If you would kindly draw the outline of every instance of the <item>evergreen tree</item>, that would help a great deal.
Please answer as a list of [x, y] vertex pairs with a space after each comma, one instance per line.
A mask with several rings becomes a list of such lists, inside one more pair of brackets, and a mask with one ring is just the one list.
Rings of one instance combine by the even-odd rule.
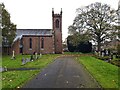
[[16, 29], [16, 25], [15, 24], [11, 22], [10, 18], [10, 14], [8, 12], [5, 8], [5, 6], [2, 2], [2, 4], [0, 4], [2, 12], [1, 14], [0, 12], [1, 15], [0, 16], [2, 16], [2, 28], [1, 26], [2, 30], [2, 42], [3, 48], [5, 45], [10, 46], [12, 44], [13, 40], [15, 37]]

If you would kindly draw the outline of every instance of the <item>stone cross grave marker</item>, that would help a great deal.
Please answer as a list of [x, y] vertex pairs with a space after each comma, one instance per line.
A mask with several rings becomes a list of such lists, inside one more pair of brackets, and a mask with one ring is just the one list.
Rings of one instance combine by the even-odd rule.
[[15, 58], [15, 51], [13, 49], [12, 54], [12, 58], [10, 58], [14, 60]]

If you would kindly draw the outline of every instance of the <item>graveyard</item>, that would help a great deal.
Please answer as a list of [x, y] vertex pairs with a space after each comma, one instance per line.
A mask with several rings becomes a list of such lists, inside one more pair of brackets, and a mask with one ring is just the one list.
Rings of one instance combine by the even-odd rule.
[[83, 64], [86, 68], [93, 76], [100, 84], [103, 88], [118, 88], [120, 85], [119, 80], [119, 76], [118, 76], [119, 74], [118, 69], [120, 69], [116, 66], [111, 64], [99, 59], [94, 58], [96, 57], [90, 56], [82, 56], [77, 58], [78, 62]]
[[[24, 83], [32, 78], [38, 73], [39, 73], [41, 69], [45, 68], [49, 63], [53, 62], [54, 59], [60, 55], [54, 54], [56, 55], [51, 55], [47, 54], [49, 55], [43, 55], [36, 60], [28, 62], [25, 65], [23, 60], [22, 62], [22, 60], [23, 56], [25, 58], [30, 58], [31, 55], [17, 55], [16, 54], [15, 59], [11, 59], [12, 56], [3, 56], [2, 59], [3, 59], [2, 63], [2, 67], [5, 68], [6, 68], [3, 72], [0, 72], [1, 73], [2, 73], [2, 88], [17, 88], [21, 87], [18, 85], [23, 85]], [[29, 67], [29, 71], [28, 69]]]
[[110, 63], [119, 67], [120, 67], [120, 61], [119, 54], [117, 53], [113, 53], [113, 51], [107, 50], [102, 50], [102, 51], [98, 53], [96, 51], [94, 54], [95, 56], [94, 57], [96, 58], [104, 61]]
[[[120, 27], [119, 23], [120, 9], [120, 0], [118, 6], [116, 9], [102, 2], [98, 2], [92, 3], [86, 6], [80, 4], [80, 8], [75, 4], [73, 3], [69, 6], [62, 7], [57, 14], [56, 9], [54, 10], [53, 6], [45, 10], [46, 6], [46, 1], [43, 5], [40, 1], [38, 7], [35, 7], [37, 3], [29, 2], [23, 3], [21, 0], [21, 4], [14, 3], [11, 7], [15, 7], [16, 4], [16, 8], [13, 13], [11, 12], [9, 13], [5, 7], [4, 2], [0, 4], [3, 11], [2, 15], [2, 21], [4, 21], [2, 24], [2, 40], [1, 38], [2, 44], [2, 56], [0, 64], [1, 64], [0, 71], [1, 78], [0, 84], [3, 90], [7, 89], [11, 89], [15, 90], [19, 88], [21, 89], [28, 88], [78, 88], [105, 89], [115, 89], [115, 90], [120, 88], [120, 55]], [[13, 24], [11, 17], [18, 17], [14, 20], [21, 19], [22, 23], [24, 27], [19, 27], [19, 23]], [[73, 17], [72, 9], [71, 12], [66, 12], [70, 10], [71, 5], [75, 5], [76, 14], [74, 20]], [[27, 3], [28, 9], [17, 10], [17, 6], [21, 5], [22, 3], [25, 9]], [[41, 27], [43, 23], [50, 25], [52, 27], [47, 29], [46, 25], [44, 28]], [[15, 10], [19, 11], [19, 16], [9, 16], [12, 15], [17, 15]], [[26, 10], [24, 13], [26, 17], [25, 20], [22, 15], [24, 10]], [[48, 10], [51, 8], [51, 12], [50, 15]], [[61, 4], [60, 7], [64, 4], [60, 0]], [[25, 13], [29, 8], [30, 12]], [[45, 18], [49, 16], [51, 17], [51, 19]], [[58, 1], [55, 5], [60, 3]], [[33, 15], [40, 15], [38, 17]], [[31, 22], [33, 17], [34, 21], [35, 21]], [[66, 36], [65, 35], [65, 31], [67, 31]], [[39, 27], [36, 27], [37, 23]], [[44, 17], [40, 16], [43, 14]], [[44, 18], [43, 21], [40, 19]], [[72, 22], [68, 21], [71, 19]], [[74, 2], [78, 2], [73, 0], [72, 0]], [[47, 4], [48, 6], [52, 4]], [[116, 4], [112, 6], [117, 6]], [[36, 10], [38, 12], [33, 12]], [[31, 25], [28, 20], [30, 20]], [[49, 21], [53, 23], [50, 24]], [[79, 3], [81, 4], [81, 0]], [[44, 12], [48, 12], [47, 14]], [[29, 19], [27, 20], [27, 16]]]
[[31, 58], [31, 55], [17, 55], [16, 54], [15, 59], [11, 59], [12, 56], [3, 56], [3, 58], [2, 67], [6, 67], [4, 68], [8, 69], [0, 73], [2, 73], [2, 88], [19, 88], [21, 87], [27, 82], [33, 78], [39, 73], [40, 73], [42, 69], [43, 69], [49, 65], [51, 63], [57, 58], [61, 56], [72, 56], [77, 58], [75, 59], [78, 63], [82, 63], [82, 64], [90, 73], [99, 83], [103, 88], [118, 88], [119, 83], [118, 78], [118, 67], [102, 60], [95, 58], [91, 53], [87, 54], [79, 53], [80, 52], [76, 53], [69, 52], [62, 54], [61, 54], [53, 54], [41, 55], [41, 57], [40, 58], [38, 54], [38, 56], [39, 58], [35, 60], [31, 61], [29, 61], [26, 63], [24, 63], [23, 58], [27, 60], [27, 59]]

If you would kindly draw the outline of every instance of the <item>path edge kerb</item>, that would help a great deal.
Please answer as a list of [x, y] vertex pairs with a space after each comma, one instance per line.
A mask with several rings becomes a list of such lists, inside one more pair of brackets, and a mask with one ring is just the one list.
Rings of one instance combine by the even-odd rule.
[[[20, 85], [21, 90], [22, 88], [23, 87], [25, 87], [23, 86], [34, 78], [38, 76], [37, 75], [38, 75], [46, 68], [51, 64], [58, 58], [62, 56], [58, 56], [52, 60], [53, 61], [48, 64], [43, 68], [38, 68], [39, 70], [39, 72], [35, 75], [34, 75], [29, 79], [23, 83], [21, 84]], [[17, 86], [16, 88], [18, 89]], [[23, 89], [24, 89], [25, 88], [23, 88]]]
[[79, 62], [78, 59], [79, 55], [77, 58], [74, 59], [81, 65], [82, 65], [82, 66], [86, 72], [90, 75], [95, 82], [99, 84], [97, 85], [101, 87], [98, 87], [102, 89], [102, 87], [100, 83], [99, 83], [97, 79], [96, 81], [96, 79], [91, 72], [87, 69], [85, 65], [83, 65], [83, 64], [80, 60]]

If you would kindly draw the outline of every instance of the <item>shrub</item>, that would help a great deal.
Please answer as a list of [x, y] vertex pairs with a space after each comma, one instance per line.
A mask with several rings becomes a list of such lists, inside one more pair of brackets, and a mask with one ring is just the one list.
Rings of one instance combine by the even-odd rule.
[[85, 42], [80, 42], [78, 46], [77, 45], [77, 50], [80, 52], [84, 53], [88, 53], [92, 51], [92, 45], [88, 40], [87, 42], [83, 41]]
[[110, 56], [105, 56], [103, 57], [96, 55], [94, 57], [101, 60], [109, 60], [110, 58]]
[[116, 55], [116, 58], [120, 58], [120, 55]]

